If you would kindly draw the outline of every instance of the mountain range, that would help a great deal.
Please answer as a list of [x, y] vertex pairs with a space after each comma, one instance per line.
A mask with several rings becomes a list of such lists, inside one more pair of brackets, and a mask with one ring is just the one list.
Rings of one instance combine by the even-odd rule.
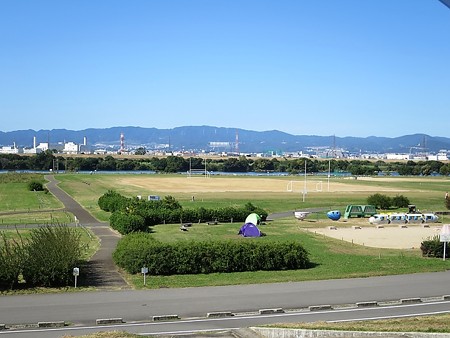
[[86, 138], [88, 146], [93, 148], [108, 147], [119, 147], [121, 143], [121, 134], [126, 148], [144, 147], [148, 150], [160, 148], [169, 148], [173, 150], [210, 150], [215, 147], [222, 151], [238, 151], [243, 153], [266, 152], [293, 152], [306, 151], [312, 148], [321, 147], [332, 149], [344, 149], [351, 153], [409, 153], [418, 151], [436, 153], [441, 150], [450, 150], [450, 138], [433, 136], [421, 134], [406, 135], [392, 138], [372, 136], [368, 137], [347, 137], [304, 135], [292, 135], [278, 130], [264, 131], [255, 131], [236, 128], [229, 128], [209, 126], [186, 126], [169, 129], [146, 128], [127, 126], [129, 127], [93, 128], [78, 131], [63, 129], [41, 130], [21, 130], [6, 132], [0, 132], [0, 145], [7, 146], [15, 145], [19, 147], [33, 147], [34, 137], [37, 143], [46, 142], [53, 144], [68, 142], [82, 144]]

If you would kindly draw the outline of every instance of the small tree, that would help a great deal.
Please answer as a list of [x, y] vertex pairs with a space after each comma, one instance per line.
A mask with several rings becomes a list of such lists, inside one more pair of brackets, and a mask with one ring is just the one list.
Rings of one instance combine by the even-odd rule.
[[406, 197], [402, 195], [396, 195], [396, 196], [392, 198], [392, 206], [399, 208], [407, 208], [410, 203], [409, 199]]
[[367, 198], [367, 203], [373, 205], [377, 208], [387, 210], [385, 209], [389, 209], [392, 204], [392, 199], [388, 196], [377, 193], [373, 195], [372, 195]]

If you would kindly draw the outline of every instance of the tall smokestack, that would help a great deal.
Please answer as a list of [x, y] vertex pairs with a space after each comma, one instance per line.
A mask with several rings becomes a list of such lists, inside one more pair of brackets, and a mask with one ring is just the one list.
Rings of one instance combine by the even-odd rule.
[[83, 145], [86, 146], [87, 144], [87, 137], [85, 136], [83, 141]]
[[36, 136], [34, 136], [33, 139], [33, 149], [36, 149]]

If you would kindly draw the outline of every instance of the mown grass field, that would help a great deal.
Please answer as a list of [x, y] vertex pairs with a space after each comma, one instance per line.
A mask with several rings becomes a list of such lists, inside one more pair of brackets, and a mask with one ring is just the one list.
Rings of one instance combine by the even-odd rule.
[[[148, 195], [173, 196], [186, 208], [213, 207], [240, 205], [250, 202], [257, 206], [265, 208], [269, 213], [314, 208], [322, 209], [323, 211], [310, 215], [308, 221], [299, 222], [292, 216], [271, 221], [260, 227], [267, 236], [256, 239], [262, 241], [285, 240], [299, 240], [310, 254], [310, 258], [314, 268], [294, 271], [263, 271], [247, 273], [169, 276], [151, 276], [147, 280], [147, 288], [242, 284], [266, 282], [279, 282], [357, 277], [420, 272], [441, 271], [450, 268], [448, 261], [421, 257], [420, 249], [401, 250], [370, 248], [326, 237], [305, 231], [309, 227], [325, 227], [333, 224], [325, 215], [326, 210], [339, 209], [343, 212], [346, 204], [365, 204], [368, 196], [377, 192], [392, 196], [399, 194], [404, 195], [421, 210], [435, 211], [444, 210], [444, 193], [448, 190], [450, 181], [446, 178], [367, 178], [355, 180], [331, 179], [329, 189], [327, 180], [322, 180], [322, 191], [315, 191], [318, 179], [314, 177], [308, 178], [307, 188], [309, 189], [304, 202], [301, 190], [304, 183], [301, 177], [294, 183], [293, 192], [286, 191], [290, 181], [294, 181], [292, 177], [242, 177], [238, 176], [201, 178], [188, 178], [182, 175], [133, 175], [111, 174], [102, 175], [62, 174], [57, 176], [60, 186], [100, 220], [107, 221], [110, 214], [99, 209], [97, 202], [99, 197], [109, 190], [114, 190], [128, 197], [140, 195], [144, 198]], [[246, 240], [237, 235], [241, 223], [228, 223], [216, 225], [199, 224], [195, 223], [187, 232], [181, 232], [178, 224], [156, 226], [151, 229], [155, 237], [163, 241], [226, 239]], [[143, 287], [142, 276], [126, 276], [138, 288]], [[350, 220], [346, 226], [352, 226]]]

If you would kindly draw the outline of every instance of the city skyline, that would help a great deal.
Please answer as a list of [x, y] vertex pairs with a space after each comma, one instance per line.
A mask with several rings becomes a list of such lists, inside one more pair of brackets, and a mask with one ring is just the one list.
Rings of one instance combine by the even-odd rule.
[[447, 137], [450, 78], [448, 32], [450, 28], [450, 10], [440, 1], [375, 0], [311, 1], [207, 1], [203, 0], [158, 2], [139, 0], [125, 3], [120, 1], [69, 2], [24, 0], [0, 3], [0, 42], [4, 51], [0, 56], [0, 111], [3, 117], [0, 131], [105, 128], [120, 126], [137, 126], [147, 128], [171, 129], [176, 127], [205, 125], [261, 131], [278, 130], [294, 135], [327, 135], [365, 137], [372, 136], [393, 137], [417, 133]]

